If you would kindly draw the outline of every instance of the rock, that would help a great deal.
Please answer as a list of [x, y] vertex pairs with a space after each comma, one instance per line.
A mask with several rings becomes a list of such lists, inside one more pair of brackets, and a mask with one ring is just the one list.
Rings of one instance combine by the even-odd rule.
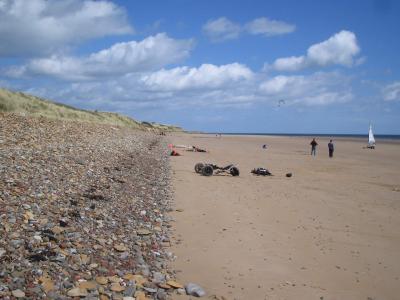
[[140, 291], [139, 291], [135, 293], [135, 299], [138, 300], [147, 300], [147, 297], [146, 297], [144, 292]]
[[127, 297], [132, 296], [134, 295], [136, 291], [136, 287], [134, 286], [127, 286], [123, 293], [123, 295]]
[[0, 248], [0, 259], [7, 251], [4, 249]]
[[128, 250], [128, 248], [122, 244], [118, 244], [120, 245], [114, 245], [114, 249], [120, 252], [123, 252]]
[[58, 226], [56, 226], [52, 228], [51, 231], [55, 234], [59, 234], [63, 232], [64, 230], [65, 232], [65, 228]]
[[149, 293], [156, 293], [157, 291], [157, 289], [145, 287], [143, 287], [143, 291], [144, 290]]
[[187, 294], [192, 296], [199, 297], [205, 296], [206, 293], [205, 292], [199, 285], [192, 283], [188, 283], [185, 287], [186, 292]]
[[39, 283], [41, 283], [43, 290], [47, 293], [53, 290], [54, 288], [54, 283], [51, 278], [45, 276], [41, 276], [39, 279]]
[[79, 282], [78, 286], [79, 288], [84, 289], [93, 290], [97, 288], [97, 286], [96, 282], [90, 281], [81, 281], [83, 282]]
[[88, 295], [88, 293], [86, 289], [78, 288], [74, 288], [70, 290], [67, 293], [68, 296], [73, 297], [84, 297]]
[[108, 283], [108, 279], [107, 278], [102, 276], [99, 276], [95, 278], [96, 282], [102, 285], [106, 285]]
[[178, 294], [182, 295], [186, 294], [186, 290], [183, 288], [179, 288], [176, 290]]
[[148, 235], [152, 234], [152, 231], [148, 230], [149, 229], [141, 228], [143, 229], [138, 229], [137, 232], [138, 235]]
[[170, 280], [166, 282], [168, 285], [172, 287], [177, 289], [182, 288], [183, 288], [185, 287], [181, 284], [175, 281], [171, 280]]
[[122, 286], [118, 283], [114, 283], [112, 284], [110, 289], [113, 291], [118, 292], [124, 291], [125, 289], [126, 288]]
[[115, 275], [113, 276], [109, 276], [108, 279], [111, 283], [119, 283], [121, 280], [121, 278]]
[[171, 287], [171, 286], [165, 283], [158, 283], [158, 286], [161, 288], [166, 289], [170, 289]]
[[156, 295], [156, 299], [159, 300], [166, 300], [167, 298], [167, 293], [165, 291], [161, 290], [159, 290]]
[[153, 277], [152, 282], [156, 283], [160, 283], [165, 282], [165, 275], [160, 272], [153, 272]]
[[21, 291], [23, 290], [17, 289], [12, 291], [12, 295], [17, 298], [24, 298], [25, 296], [25, 292]]

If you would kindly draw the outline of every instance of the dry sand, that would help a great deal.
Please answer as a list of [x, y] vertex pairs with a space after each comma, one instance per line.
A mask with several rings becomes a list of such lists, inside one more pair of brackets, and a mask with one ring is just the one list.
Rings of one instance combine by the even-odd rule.
[[[328, 159], [327, 139], [316, 139], [320, 144], [315, 158], [309, 155], [309, 137], [223, 136], [178, 134], [170, 137], [172, 143], [194, 145], [208, 149], [211, 153], [196, 153], [181, 151], [183, 156], [171, 157], [176, 208], [184, 211], [173, 211], [175, 234], [173, 251], [177, 256], [174, 266], [179, 271], [178, 278], [182, 283], [193, 282], [205, 288], [208, 298], [213, 295], [227, 299], [375, 299], [400, 299], [400, 142], [379, 143], [375, 150], [362, 149], [365, 143], [361, 140], [336, 140], [334, 158]], [[196, 162], [209, 162], [221, 165], [235, 163], [241, 171], [240, 177], [222, 176], [203, 177], [195, 173], [193, 169]], [[260, 166], [268, 168], [275, 176], [271, 177], [253, 176], [249, 170]], [[188, 296], [173, 295], [175, 300], [194, 299]], [[287, 172], [293, 172], [293, 178], [284, 177]], [[263, 144], [268, 144], [268, 150], [261, 149]]]

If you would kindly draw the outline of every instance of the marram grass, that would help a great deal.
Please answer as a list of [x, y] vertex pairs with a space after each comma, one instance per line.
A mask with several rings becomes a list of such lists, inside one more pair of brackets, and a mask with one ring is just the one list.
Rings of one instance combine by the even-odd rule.
[[20, 92], [15, 92], [0, 88], [0, 112], [13, 113], [30, 116], [37, 117], [41, 116], [54, 119], [71, 120], [76, 121], [96, 123], [107, 124], [145, 130], [177, 131], [181, 131], [181, 128], [174, 126], [145, 122], [139, 122], [131, 118], [116, 113], [92, 111], [78, 109], [70, 106], [54, 102]]

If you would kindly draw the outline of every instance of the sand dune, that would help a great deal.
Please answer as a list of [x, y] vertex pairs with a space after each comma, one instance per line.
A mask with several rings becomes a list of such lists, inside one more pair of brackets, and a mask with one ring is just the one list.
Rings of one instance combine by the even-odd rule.
[[[316, 158], [309, 155], [309, 138], [297, 137], [226, 136], [218, 138], [212, 135], [192, 135], [178, 134], [171, 137], [172, 143], [194, 145], [209, 149], [210, 153], [183, 152], [183, 156], [171, 158], [173, 171], [176, 208], [184, 211], [172, 213], [175, 220], [175, 243], [173, 250], [177, 257], [174, 266], [179, 270], [178, 277], [183, 283], [194, 282], [204, 287], [209, 297], [214, 295], [231, 299], [398, 299], [400, 291], [400, 186], [400, 144], [396, 142], [379, 144], [375, 150], [362, 149], [364, 141], [343, 139], [337, 141], [333, 160], [328, 158], [327, 139], [318, 139], [319, 145]], [[236, 163], [241, 172], [240, 177], [222, 176], [203, 177], [195, 173], [193, 167], [196, 162], [210, 162], [220, 164]], [[253, 167], [266, 167], [273, 173], [274, 177], [257, 177], [249, 173]], [[191, 299], [187, 296], [174, 295], [174, 299]], [[293, 172], [293, 178], [284, 177], [287, 172]], [[261, 144], [268, 144], [268, 150], [262, 149]]]

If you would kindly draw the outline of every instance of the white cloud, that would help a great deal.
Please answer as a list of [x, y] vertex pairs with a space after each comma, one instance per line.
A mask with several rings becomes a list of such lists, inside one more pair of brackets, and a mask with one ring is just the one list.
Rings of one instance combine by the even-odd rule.
[[[169, 109], [187, 109], [205, 107], [245, 107], [260, 103], [265, 103], [275, 106], [280, 99], [284, 100], [287, 106], [322, 106], [345, 103], [353, 99], [350, 78], [338, 73], [315, 73], [310, 75], [296, 76], [278, 76], [266, 79], [264, 74], [253, 72], [245, 66], [237, 63], [219, 66], [211, 65], [202, 65], [197, 68], [183, 67], [157, 71], [146, 74], [134, 73], [95, 82], [79, 82], [59, 88], [49, 95], [52, 99], [66, 99], [80, 103], [84, 103], [88, 107], [94, 109], [105, 109], [115, 111], [125, 109]], [[90, 103], [86, 101], [92, 99]]]
[[327, 40], [309, 47], [305, 56], [295, 56], [276, 59], [272, 66], [275, 70], [282, 71], [296, 71], [308, 67], [317, 66], [340, 65], [349, 67], [359, 63], [361, 61], [354, 58], [359, 54], [360, 50], [356, 36], [353, 32], [343, 30], [332, 36]]
[[273, 65], [274, 69], [281, 71], [296, 71], [302, 69], [307, 66], [307, 61], [305, 57], [304, 56], [300, 56], [296, 57], [297, 56], [291, 56], [293, 57], [282, 58], [276, 59]]
[[245, 28], [249, 33], [254, 35], [261, 34], [266, 36], [270, 36], [286, 34], [295, 31], [296, 27], [295, 25], [290, 24], [280, 21], [273, 20], [263, 17], [262, 18], [258, 18], [246, 24]]
[[85, 57], [70, 57], [53, 55], [49, 58], [37, 59], [31, 60], [27, 65], [20, 67], [13, 67], [8, 70], [8, 75], [18, 77], [25, 75], [44, 75], [69, 80], [76, 80], [95, 79], [99, 77], [103, 77], [121, 75], [132, 72], [140, 72], [154, 70], [182, 60], [188, 56], [193, 46], [193, 40], [176, 40], [169, 37], [163, 32], [154, 36], [151, 36], [139, 42], [133, 41], [122, 43], [118, 43], [107, 49], [102, 50]]
[[182, 90], [203, 88], [210, 89], [220, 88], [224, 86], [232, 84], [242, 80], [248, 80], [252, 78], [253, 74], [251, 70], [245, 66], [237, 63], [219, 66], [209, 64], [202, 64], [199, 68], [179, 67], [169, 70], [161, 70], [149, 75], [142, 76], [141, 82], [151, 89], [158, 90]]
[[387, 85], [382, 89], [383, 99], [386, 101], [400, 101], [400, 81], [398, 81]]
[[238, 38], [241, 31], [241, 26], [235, 23], [224, 17], [221, 17], [215, 20], [209, 20], [203, 27], [203, 32], [213, 41], [222, 41], [227, 40], [234, 39]]
[[109, 1], [77, 0], [60, 1], [54, 0], [0, 0], [0, 56], [8, 56], [12, 57], [19, 56], [40, 55], [53, 53], [63, 48], [86, 40], [111, 35], [133, 33], [133, 28], [129, 25], [126, 13], [124, 9]]
[[297, 26], [280, 21], [274, 20], [269, 19], [265, 17], [255, 19], [242, 26], [241, 24], [235, 23], [225, 17], [221, 17], [214, 20], [209, 20], [203, 27], [203, 31], [205, 35], [215, 42], [229, 40], [238, 38], [242, 32], [246, 32], [253, 35], [258, 35], [260, 34], [268, 37], [290, 33], [294, 31]]
[[311, 75], [286, 76], [280, 75], [272, 78], [261, 83], [259, 87], [260, 91], [267, 96], [277, 99], [283, 99], [287, 104], [320, 105], [324, 105], [336, 103], [342, 103], [350, 101], [353, 97], [349, 83], [349, 79], [337, 73], [324, 73], [318, 72]]

